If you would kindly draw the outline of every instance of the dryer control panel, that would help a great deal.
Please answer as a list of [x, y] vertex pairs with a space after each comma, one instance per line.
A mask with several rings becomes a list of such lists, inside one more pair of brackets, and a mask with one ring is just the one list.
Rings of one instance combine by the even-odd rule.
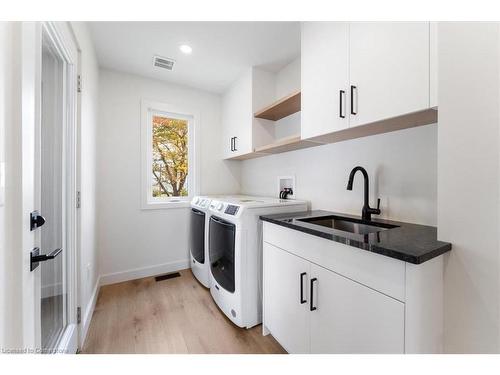
[[210, 210], [218, 213], [225, 214], [233, 216], [238, 216], [238, 214], [240, 210], [240, 206], [235, 204], [230, 203], [221, 201], [212, 201], [210, 205]]
[[232, 215], [234, 216], [238, 212], [239, 206], [228, 204], [224, 212], [226, 214]]

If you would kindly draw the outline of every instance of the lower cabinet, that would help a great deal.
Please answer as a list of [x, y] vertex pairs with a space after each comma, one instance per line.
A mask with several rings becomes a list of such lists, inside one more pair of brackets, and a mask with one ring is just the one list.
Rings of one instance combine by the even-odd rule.
[[405, 311], [403, 303], [358, 283], [319, 266], [310, 264], [310, 275], [312, 280], [317, 279], [313, 284], [313, 306], [315, 310], [310, 312], [310, 353], [404, 353], [404, 317]]
[[292, 255], [267, 243], [264, 243], [264, 296], [266, 303], [264, 309], [265, 320], [268, 327], [272, 327], [272, 334], [289, 353], [308, 353], [310, 348], [309, 337], [310, 336], [308, 294], [308, 279], [310, 264], [302, 258]]
[[264, 242], [264, 325], [289, 353], [404, 353], [405, 305], [399, 301], [350, 279], [317, 265], [268, 243]]

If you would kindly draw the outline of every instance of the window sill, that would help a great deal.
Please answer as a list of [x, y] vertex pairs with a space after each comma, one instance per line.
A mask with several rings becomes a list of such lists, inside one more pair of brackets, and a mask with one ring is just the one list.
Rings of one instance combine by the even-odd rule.
[[143, 203], [141, 209], [144, 210], [168, 209], [190, 208], [190, 199], [185, 199], [187, 200], [182, 200], [167, 202], [151, 202]]

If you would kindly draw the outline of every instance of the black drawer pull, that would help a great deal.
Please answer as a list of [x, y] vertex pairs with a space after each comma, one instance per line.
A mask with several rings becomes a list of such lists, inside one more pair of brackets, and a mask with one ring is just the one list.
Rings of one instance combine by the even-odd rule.
[[343, 110], [344, 108], [344, 104], [345, 92], [344, 90], [340, 90], [339, 97], [339, 117], [341, 118], [345, 118], [345, 114]]
[[[350, 100], [351, 108], [351, 114], [353, 115], [357, 115], [358, 108], [357, 87], [353, 85], [351, 85], [351, 96]], [[356, 92], [356, 110], [354, 110], [354, 92]]]
[[314, 306], [313, 298], [314, 300], [314, 293], [313, 295], [314, 289], [314, 284], [317, 280], [317, 278], [312, 278], [310, 282], [310, 311], [314, 311], [318, 309], [316, 308], [318, 307]]
[[303, 286], [304, 282], [304, 276], [306, 276], [306, 272], [304, 272], [300, 274], [300, 304], [303, 304], [307, 302], [307, 301], [304, 297], [304, 290]]

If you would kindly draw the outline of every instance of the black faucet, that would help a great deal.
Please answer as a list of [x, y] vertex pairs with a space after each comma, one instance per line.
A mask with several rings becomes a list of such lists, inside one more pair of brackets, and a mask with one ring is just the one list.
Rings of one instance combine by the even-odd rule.
[[371, 208], [369, 205], [369, 178], [367, 173], [365, 169], [360, 166], [355, 166], [350, 173], [349, 180], [347, 186], [347, 190], [352, 190], [353, 182], [356, 172], [361, 171], [364, 177], [364, 204], [362, 210], [362, 219], [369, 221], [371, 220], [371, 214], [375, 214], [379, 215], [381, 213], [380, 208], [380, 198], [378, 199], [377, 208]]

